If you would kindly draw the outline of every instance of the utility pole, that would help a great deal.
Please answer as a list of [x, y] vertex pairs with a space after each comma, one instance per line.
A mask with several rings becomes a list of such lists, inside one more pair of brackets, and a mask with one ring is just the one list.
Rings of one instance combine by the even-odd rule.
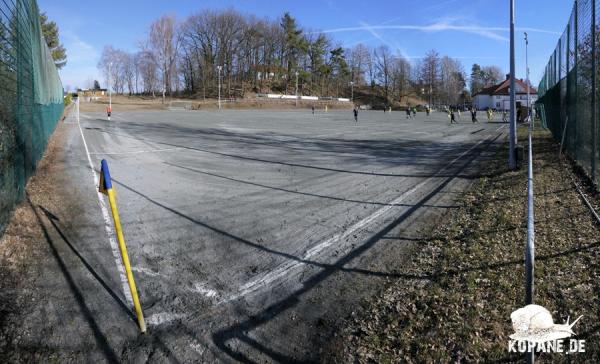
[[218, 72], [218, 105], [219, 111], [221, 108], [221, 74], [222, 66], [218, 65], [220, 66], [217, 66]]
[[353, 89], [354, 81], [350, 81], [351, 89], [351, 101], [353, 104], [354, 100], [353, 93]]
[[509, 137], [509, 169], [514, 170], [517, 168], [515, 152], [516, 146], [516, 113], [515, 106], [516, 108], [515, 95], [515, 37], [514, 10], [515, 2], [514, 0], [510, 0], [510, 114]]
[[297, 71], [295, 71], [296, 83], [295, 93], [296, 99], [296, 107], [298, 107], [298, 80], [299, 72]]

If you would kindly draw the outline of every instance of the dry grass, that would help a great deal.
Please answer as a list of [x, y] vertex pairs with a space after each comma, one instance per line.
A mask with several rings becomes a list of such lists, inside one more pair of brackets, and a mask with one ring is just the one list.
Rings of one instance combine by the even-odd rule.
[[[481, 178], [464, 197], [462, 208], [432, 234], [432, 238], [419, 244], [414, 260], [404, 268], [405, 278], [392, 282], [386, 290], [366, 304], [364, 312], [354, 315], [332, 345], [331, 360], [349, 362], [468, 362], [521, 361], [521, 356], [508, 354], [508, 337], [512, 332], [510, 313], [524, 304], [524, 247], [526, 236], [526, 168], [513, 172], [504, 171], [506, 149], [488, 167], [489, 178]], [[558, 148], [547, 132], [535, 132], [534, 155], [536, 232], [535, 302], [552, 311], [555, 322], [563, 323], [568, 316], [585, 315], [574, 329], [577, 338], [586, 340], [587, 352], [569, 356], [562, 354], [540, 354], [537, 362], [600, 362], [600, 303], [597, 298], [600, 293], [600, 230], [575, 191], [567, 169], [558, 162]]]
[[50, 140], [44, 156], [37, 167], [35, 174], [31, 177], [26, 187], [28, 199], [17, 206], [9, 225], [0, 239], [0, 362], [46, 362], [51, 356], [44, 347], [34, 348], [26, 346], [31, 336], [36, 334], [23, 329], [22, 324], [24, 319], [41, 304], [39, 294], [36, 290], [36, 282], [50, 256], [41, 226], [33, 210], [33, 206], [40, 205], [58, 213], [63, 213], [66, 208], [62, 202], [62, 193], [70, 193], [70, 191], [62, 191], [60, 187], [65, 181], [61, 181], [56, 177], [64, 174], [58, 168], [59, 162], [63, 157], [66, 130], [64, 123], [60, 122]]
[[[168, 98], [163, 105], [161, 97], [147, 97], [135, 96], [113, 95], [112, 100], [113, 113], [134, 111], [153, 110], [166, 110], [171, 106], [197, 110], [216, 110], [218, 107], [218, 101], [213, 99], [203, 100]], [[239, 99], [233, 102], [222, 101], [222, 108], [229, 109], [309, 109], [314, 105], [317, 110], [323, 110], [327, 104], [328, 109], [351, 109], [354, 105], [348, 102], [328, 101], [299, 101], [296, 107], [296, 100], [282, 100], [259, 98], [249, 98], [247, 99]], [[87, 99], [82, 97], [80, 104], [80, 110], [83, 112], [105, 112], [109, 104], [108, 96], [92, 101], [87, 101]]]
[[[162, 104], [162, 98], [142, 97], [136, 96], [112, 95], [112, 102], [113, 112], [131, 111], [150, 110], [161, 110], [166, 109], [165, 104]], [[80, 101], [80, 110], [83, 112], [106, 112], [109, 102], [108, 96], [92, 101], [88, 101], [83, 96]]]

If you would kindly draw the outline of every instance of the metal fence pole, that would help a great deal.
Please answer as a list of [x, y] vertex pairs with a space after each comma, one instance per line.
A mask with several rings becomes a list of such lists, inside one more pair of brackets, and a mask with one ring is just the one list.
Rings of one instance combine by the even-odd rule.
[[[577, 127], [578, 121], [578, 109], [577, 105], [578, 101], [579, 88], [578, 75], [579, 77], [578, 62], [579, 59], [578, 54], [578, 50], [579, 42], [578, 37], [579, 33], [578, 26], [578, 0], [575, 0], [574, 21], [574, 65], [573, 63], [574, 71], [574, 90], [571, 92], [574, 92], [574, 96], [573, 101], [575, 104], [572, 109], [573, 113], [571, 122], [575, 139], [574, 145], [577, 146], [579, 142], [578, 139]], [[579, 154], [575, 147], [571, 155], [575, 157], [576, 159], [580, 158]], [[571, 137], [571, 134], [568, 135]]]
[[592, 132], [592, 145], [591, 168], [591, 174], [594, 181], [597, 181], [597, 171], [596, 167], [597, 163], [597, 128], [596, 95], [597, 92], [596, 87], [596, 69], [597, 65], [596, 60], [596, 11], [596, 0], [592, 0], [592, 9], [591, 13], [592, 19], [591, 23], [592, 63], [592, 108], [591, 112], [592, 118], [591, 122]]
[[525, 260], [526, 270], [526, 304], [532, 304], [534, 295], [534, 270], [535, 252], [534, 245], [535, 235], [534, 206], [533, 187], [534, 189], [533, 179], [532, 136], [533, 129], [530, 123], [529, 130], [528, 141], [529, 145], [528, 150], [528, 210], [527, 233], [526, 251], [525, 255], [526, 261]]
[[[526, 287], [526, 297], [525, 301], [526, 305], [533, 304], [534, 290], [534, 273], [535, 251], [534, 247], [535, 231], [534, 227], [535, 223], [534, 219], [533, 174], [532, 140], [533, 126], [533, 122], [529, 108], [529, 89], [528, 92], [528, 101], [527, 99], [528, 109], [529, 128], [528, 137], [528, 210], [527, 233], [526, 249], [525, 253]], [[526, 74], [528, 85], [529, 83], [528, 52], [528, 40], [527, 33], [525, 33], [526, 51]], [[526, 363], [534, 363], [534, 352], [532, 351], [526, 354]]]
[[526, 69], [527, 91], [527, 117], [531, 123], [535, 122], [531, 119], [532, 112], [531, 114], [530, 95], [530, 80], [529, 76], [528, 57], [528, 35], [525, 31], [524, 36], [525, 34], [526, 50], [525, 54], [526, 62]]
[[515, 91], [515, 60], [514, 17], [515, 0], [510, 0], [510, 113], [509, 136], [509, 169], [513, 170], [517, 168], [515, 155], [516, 139], [516, 134]]
[[571, 87], [569, 74], [570, 72], [570, 59], [571, 25], [569, 20], [567, 27], [567, 33], [566, 56], [566, 77], [565, 88], [566, 86], [565, 94], [565, 98], [561, 99], [565, 108], [565, 117], [562, 136], [561, 143], [561, 149], [559, 152], [559, 157], [562, 152], [562, 148], [564, 141], [566, 130], [567, 125], [570, 114], [569, 114], [571, 109], [569, 101]]

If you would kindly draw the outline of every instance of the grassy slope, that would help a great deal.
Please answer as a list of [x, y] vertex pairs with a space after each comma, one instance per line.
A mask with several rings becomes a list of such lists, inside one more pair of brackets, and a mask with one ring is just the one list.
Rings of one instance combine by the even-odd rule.
[[[421, 242], [414, 260], [404, 268], [405, 278], [392, 282], [390, 287], [366, 305], [365, 311], [350, 319], [347, 327], [333, 343], [330, 360], [350, 362], [378, 362], [519, 361], [521, 357], [507, 354], [508, 336], [513, 333], [509, 314], [524, 303], [524, 244], [526, 236], [526, 168], [513, 172], [505, 171], [505, 150], [488, 166], [487, 177], [480, 178], [464, 197], [462, 209], [448, 217], [449, 221], [434, 231], [430, 240]], [[535, 133], [534, 154], [536, 233], [535, 302], [548, 308], [553, 314], [555, 323], [564, 323], [568, 315], [585, 317], [575, 327], [576, 338], [587, 340], [587, 352], [574, 357], [561, 354], [543, 354], [537, 357], [541, 362], [570, 361], [599, 362], [600, 358], [600, 286], [600, 230], [577, 195], [566, 169], [558, 161], [556, 145], [547, 132]]]

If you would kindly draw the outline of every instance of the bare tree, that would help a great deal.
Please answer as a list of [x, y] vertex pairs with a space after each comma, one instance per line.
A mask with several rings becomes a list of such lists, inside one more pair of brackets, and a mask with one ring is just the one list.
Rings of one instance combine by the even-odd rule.
[[350, 50], [349, 55], [349, 61], [348, 61], [352, 75], [351, 77], [353, 81], [357, 84], [365, 84], [365, 76], [366, 70], [368, 66], [370, 55], [369, 50], [364, 44], [360, 43]]
[[140, 66], [141, 68], [141, 57], [140, 52], [136, 52], [136, 53], [131, 56], [133, 56], [135, 79], [135, 93], [138, 94], [140, 93], [139, 82], [140, 84], [141, 71]]
[[117, 48], [116, 50], [112, 45], [108, 45], [104, 47], [101, 55], [100, 60], [97, 66], [98, 68], [103, 74], [106, 80], [107, 86], [113, 90], [118, 93], [120, 89], [122, 76], [121, 77], [120, 58], [120, 52]]
[[438, 86], [440, 82], [440, 59], [439, 54], [435, 51], [431, 49], [420, 62], [419, 71], [419, 79], [426, 93], [429, 97], [429, 104], [435, 104], [438, 93]]
[[457, 103], [466, 86], [466, 75], [463, 66], [459, 61], [446, 56], [441, 59], [440, 66], [440, 81], [439, 96], [442, 102], [448, 105], [452, 105]]
[[[358, 85], [370, 84], [372, 93], [383, 93], [388, 101], [405, 99], [409, 94], [419, 94], [433, 101], [454, 103], [466, 76], [459, 62], [449, 58], [443, 58], [435, 51], [429, 51], [422, 60], [413, 65], [406, 59], [384, 46], [374, 49], [361, 43], [348, 50], [335, 45], [329, 35], [304, 29], [291, 14], [285, 14], [276, 20], [262, 19], [231, 10], [203, 10], [188, 17], [179, 25], [173, 16], [162, 16], [151, 24], [147, 39], [139, 46], [140, 51], [132, 55], [109, 46], [105, 48], [98, 66], [107, 77], [108, 64], [112, 64], [110, 79], [112, 88], [117, 92], [154, 93], [158, 90], [171, 94], [182, 91], [189, 95], [204, 97], [216, 97], [218, 90], [217, 67], [221, 65], [222, 95], [242, 98], [249, 89], [258, 92], [292, 92], [296, 72], [298, 72], [298, 86], [300, 94], [337, 95], [350, 93], [349, 80]], [[488, 83], [496, 79], [500, 73], [498, 68], [487, 67]]]
[[486, 66], [482, 68], [482, 70], [484, 86], [492, 86], [497, 84], [503, 80], [504, 78], [502, 70], [497, 66]]
[[376, 79], [375, 81], [375, 76], [374, 51], [369, 51], [366, 56], [366, 64], [368, 72], [369, 79], [369, 83], [372, 89], [375, 85]]
[[129, 95], [135, 94], [135, 81], [136, 67], [135, 63], [134, 56], [126, 52], [122, 52], [121, 57], [122, 68], [123, 72], [123, 76], [128, 88]]
[[393, 59], [391, 68], [392, 88], [393, 96], [397, 98], [399, 102], [402, 102], [402, 99], [410, 94], [411, 88], [411, 65], [409, 61], [402, 56], [398, 56]]
[[155, 95], [155, 91], [158, 90], [158, 66], [153, 56], [149, 52], [145, 51], [141, 51], [137, 53], [140, 72], [141, 78], [142, 80], [144, 93], [148, 94], [152, 94], [153, 98]]
[[389, 103], [389, 90], [391, 81], [391, 77], [393, 58], [392, 54], [388, 46], [381, 46], [374, 51], [375, 61], [375, 65], [377, 73], [377, 77], [381, 84], [384, 89], [384, 92], [386, 99]]
[[176, 31], [176, 20], [174, 16], [168, 15], [164, 15], [151, 24], [149, 37], [146, 46], [147, 50], [153, 57], [160, 70], [161, 78], [163, 86], [163, 91], [171, 95], [172, 93], [172, 84], [174, 73], [176, 69], [176, 58], [179, 41], [178, 35]]

